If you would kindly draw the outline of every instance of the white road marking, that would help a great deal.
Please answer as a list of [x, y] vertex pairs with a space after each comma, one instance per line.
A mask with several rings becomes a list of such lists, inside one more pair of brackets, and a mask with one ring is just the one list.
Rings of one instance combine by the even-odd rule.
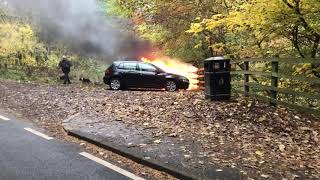
[[81, 155], [100, 164], [106, 167], [123, 175], [131, 179], [136, 180], [144, 180], [144, 179], [133, 174], [114, 165], [101, 159], [94, 156], [88, 153], [84, 152], [80, 153], [80, 155]]
[[30, 128], [24, 128], [25, 130], [30, 132], [47, 140], [50, 140], [55, 139], [44, 134]]
[[10, 121], [10, 119], [1, 115], [0, 114], [0, 119], [6, 121]]

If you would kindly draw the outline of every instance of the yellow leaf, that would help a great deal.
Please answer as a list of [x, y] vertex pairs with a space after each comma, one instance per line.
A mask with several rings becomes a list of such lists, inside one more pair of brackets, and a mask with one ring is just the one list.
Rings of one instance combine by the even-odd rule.
[[199, 33], [203, 31], [205, 29], [203, 28], [201, 23], [192, 23], [190, 29], [185, 32], [190, 33]]
[[264, 153], [260, 151], [256, 151], [255, 154], [259, 156], [263, 156], [264, 154]]
[[281, 144], [279, 145], [279, 149], [282, 153], [285, 149], [285, 145]]
[[159, 140], [155, 140], [154, 143], [159, 144], [162, 142], [161, 139], [157, 139]]

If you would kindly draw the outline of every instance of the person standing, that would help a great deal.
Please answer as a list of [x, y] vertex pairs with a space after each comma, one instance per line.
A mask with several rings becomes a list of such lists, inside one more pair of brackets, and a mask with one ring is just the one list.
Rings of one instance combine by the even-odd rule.
[[59, 62], [59, 69], [60, 67], [64, 75], [64, 83], [62, 84], [71, 84], [70, 80], [69, 75], [71, 68], [72, 64], [71, 63], [67, 58], [65, 55], [61, 58], [63, 59]]

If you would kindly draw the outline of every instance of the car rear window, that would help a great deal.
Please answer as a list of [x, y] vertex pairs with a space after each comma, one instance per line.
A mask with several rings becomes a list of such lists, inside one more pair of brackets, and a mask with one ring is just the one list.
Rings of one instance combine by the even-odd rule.
[[119, 69], [130, 70], [137, 70], [137, 63], [129, 62], [127, 63], [121, 63], [118, 67]]

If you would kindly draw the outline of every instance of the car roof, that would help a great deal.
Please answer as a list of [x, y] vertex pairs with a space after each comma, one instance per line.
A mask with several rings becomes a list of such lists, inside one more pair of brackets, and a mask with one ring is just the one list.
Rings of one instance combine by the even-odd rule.
[[135, 60], [123, 60], [119, 61], [114, 61], [113, 63], [117, 65], [123, 63], [144, 63], [146, 62]]

